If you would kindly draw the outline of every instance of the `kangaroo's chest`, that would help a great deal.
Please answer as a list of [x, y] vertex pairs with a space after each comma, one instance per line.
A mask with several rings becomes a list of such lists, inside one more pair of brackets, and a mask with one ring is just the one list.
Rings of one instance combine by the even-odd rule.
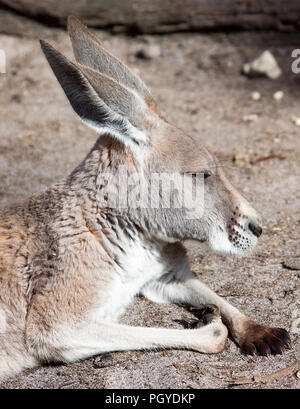
[[166, 272], [166, 265], [159, 251], [142, 245], [141, 243], [134, 243], [125, 248], [125, 253], [119, 257], [114, 269], [111, 273], [111, 280], [110, 284], [107, 288], [106, 293], [104, 298], [100, 288], [99, 291], [99, 305], [92, 313], [94, 318], [107, 321], [117, 321], [145, 284], [150, 281], [158, 278]]

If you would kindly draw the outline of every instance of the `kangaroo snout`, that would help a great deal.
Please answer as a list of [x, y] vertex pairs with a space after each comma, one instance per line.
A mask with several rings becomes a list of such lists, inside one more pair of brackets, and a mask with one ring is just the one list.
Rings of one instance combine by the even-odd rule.
[[246, 200], [241, 206], [234, 211], [227, 226], [228, 236], [229, 241], [231, 245], [230, 253], [237, 254], [241, 256], [249, 254], [253, 250], [257, 243], [258, 239], [262, 233], [262, 229], [260, 219], [258, 215], [254, 209], [247, 203], [246, 207]]

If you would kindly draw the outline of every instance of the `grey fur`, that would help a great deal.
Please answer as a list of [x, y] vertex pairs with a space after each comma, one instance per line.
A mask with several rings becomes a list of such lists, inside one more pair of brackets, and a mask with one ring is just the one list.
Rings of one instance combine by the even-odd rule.
[[81, 64], [103, 73], [128, 87], [149, 98], [152, 98], [149, 90], [142, 80], [135, 75], [133, 73], [126, 65], [106, 50], [97, 37], [91, 34], [83, 24], [74, 16], [70, 16], [68, 20], [68, 30], [72, 44], [74, 55], [77, 62]]

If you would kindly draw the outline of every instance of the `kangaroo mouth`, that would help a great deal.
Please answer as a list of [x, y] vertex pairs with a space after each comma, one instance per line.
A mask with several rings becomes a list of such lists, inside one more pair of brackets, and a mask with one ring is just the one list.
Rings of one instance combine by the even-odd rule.
[[253, 222], [243, 223], [240, 221], [231, 218], [231, 223], [227, 227], [228, 239], [231, 244], [237, 251], [242, 252], [248, 252], [252, 250], [256, 244], [258, 237], [262, 234], [262, 229], [257, 223]]
[[258, 235], [259, 231], [255, 234], [248, 228], [248, 224], [244, 224], [240, 221], [232, 219], [230, 224], [225, 227], [217, 226], [213, 227], [209, 235], [208, 242], [209, 246], [214, 253], [222, 255], [234, 255], [243, 257], [250, 254], [253, 250], [257, 243], [258, 239]]

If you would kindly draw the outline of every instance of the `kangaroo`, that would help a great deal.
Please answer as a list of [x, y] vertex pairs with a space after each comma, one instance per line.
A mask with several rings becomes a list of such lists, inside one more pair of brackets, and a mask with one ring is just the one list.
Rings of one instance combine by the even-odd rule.
[[[27, 368], [32, 368], [47, 362], [72, 362], [110, 351], [167, 348], [189, 349], [203, 353], [218, 353], [224, 349], [229, 329], [234, 340], [246, 354], [281, 354], [291, 343], [286, 329], [270, 328], [257, 323], [202, 284], [190, 268], [183, 242], [188, 239], [206, 243], [214, 253], [245, 256], [253, 250], [262, 232], [260, 217], [254, 209], [232, 185], [226, 177], [215, 156], [196, 139], [189, 136], [166, 120], [159, 110], [148, 88], [127, 66], [108, 52], [97, 38], [75, 17], [69, 17], [68, 28], [76, 62], [70, 61], [45, 41], [41, 41], [41, 47], [70, 104], [81, 120], [100, 134], [98, 140], [81, 164], [65, 179], [42, 192], [34, 194], [23, 202], [0, 209], [0, 379], [3, 380]], [[197, 204], [202, 217], [187, 217], [188, 209], [184, 206], [158, 206], [154, 207], [112, 206], [109, 199], [121, 190], [114, 177], [121, 165], [124, 174], [138, 173], [143, 183], [149, 182], [153, 174], [177, 174], [195, 180], [195, 174], [202, 175], [202, 182], [195, 189], [202, 189], [205, 195]], [[137, 294], [156, 302], [183, 304], [202, 309], [205, 325], [189, 329], [175, 329], [132, 327], [117, 322]], [[155, 191], [161, 199], [161, 189]]]

